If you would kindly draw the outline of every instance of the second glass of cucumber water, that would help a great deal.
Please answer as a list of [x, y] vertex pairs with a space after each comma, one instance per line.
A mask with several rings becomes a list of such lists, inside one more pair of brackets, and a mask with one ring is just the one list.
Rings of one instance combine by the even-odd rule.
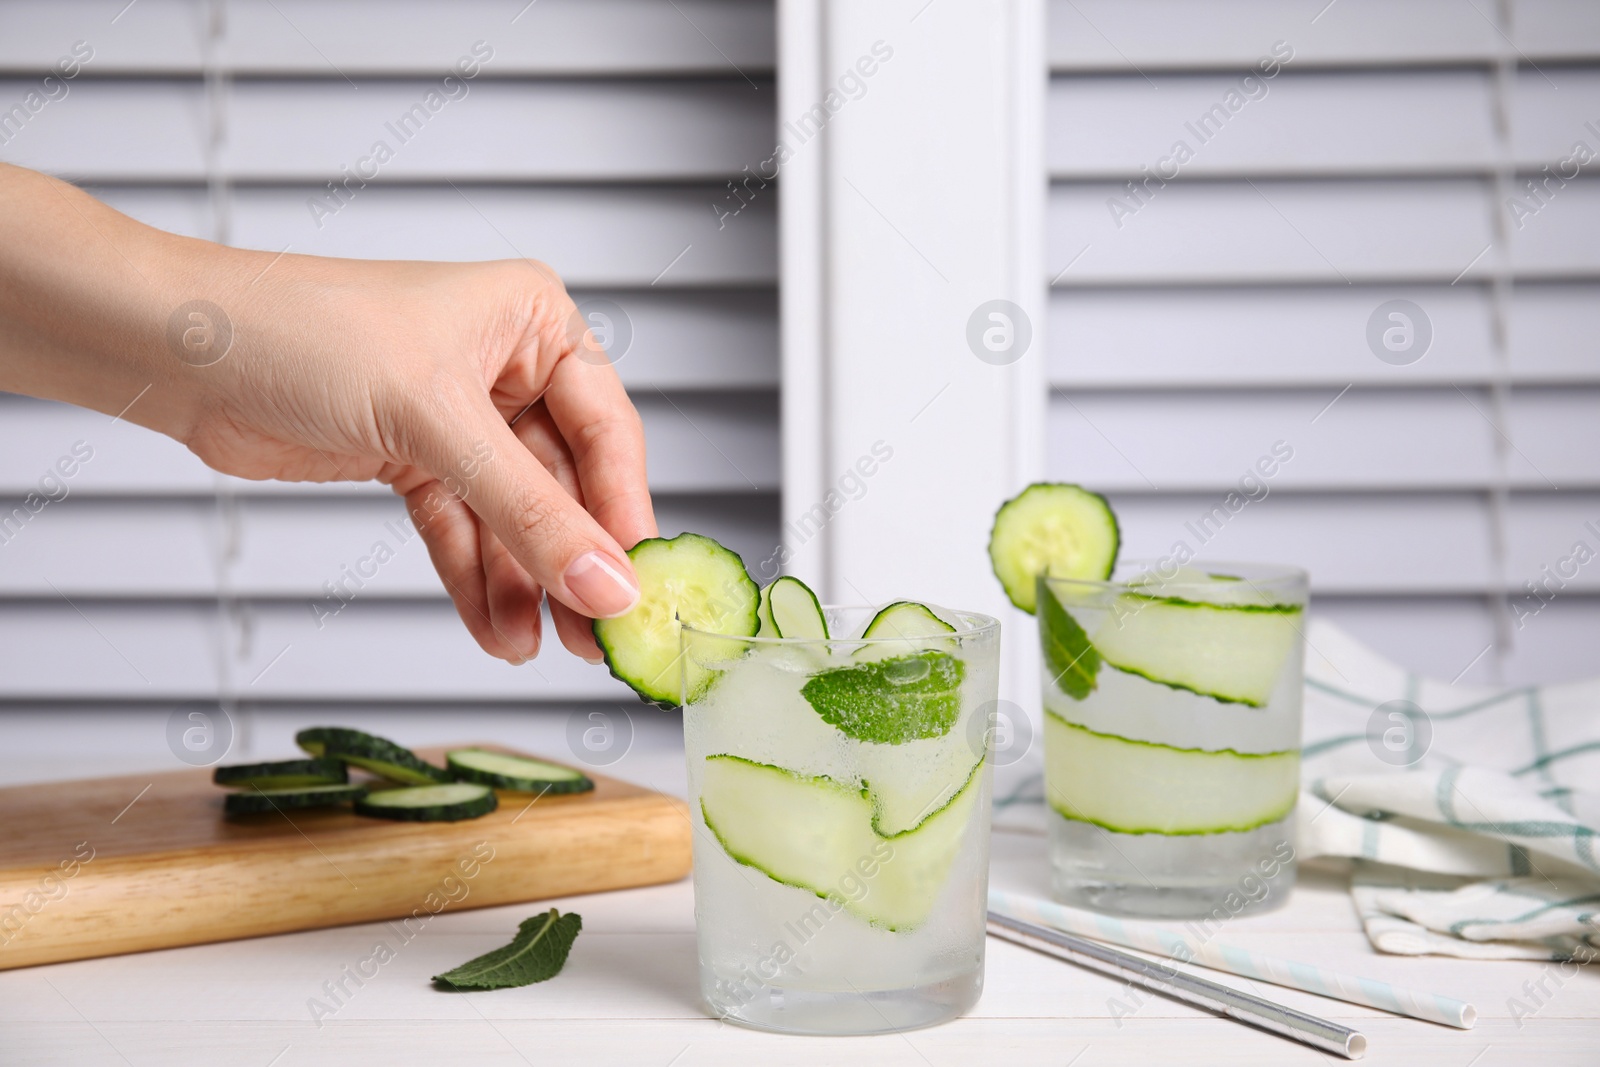
[[987, 714], [998, 694], [999, 622], [984, 615], [939, 609], [937, 633], [896, 637], [896, 627], [867, 626], [874, 609], [827, 608], [827, 634], [887, 633], [886, 637], [823, 640], [728, 636], [682, 627], [684, 719], [693, 838], [696, 919], [702, 993], [715, 1014], [754, 1027], [796, 1033], [855, 1034], [903, 1030], [953, 1019], [975, 1004], [983, 983], [990, 795]]
[[1136, 562], [1122, 564], [1107, 582], [1039, 577], [1036, 597], [1041, 649], [1045, 760], [1053, 894], [1064, 903], [1138, 917], [1221, 919], [1282, 904], [1295, 878], [1293, 829], [1299, 779], [1306, 573], [1295, 568], [1216, 562], [1202, 569]]

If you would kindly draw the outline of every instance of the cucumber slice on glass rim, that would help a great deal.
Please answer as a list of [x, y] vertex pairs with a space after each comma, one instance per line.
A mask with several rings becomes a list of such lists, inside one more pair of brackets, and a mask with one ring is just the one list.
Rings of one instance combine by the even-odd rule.
[[[757, 634], [760, 591], [746, 571], [740, 557], [711, 538], [687, 532], [672, 539], [650, 538], [637, 543], [628, 554], [639, 580], [641, 600], [629, 613], [616, 618], [594, 620], [592, 632], [612, 674], [648, 701], [670, 709], [698, 698], [713, 681], [716, 671], [682, 654], [679, 634], [683, 624], [703, 632], [743, 638]], [[728, 657], [740, 654], [740, 642], [728, 642]]]
[[860, 637], [865, 642], [854, 649], [852, 660], [861, 662], [901, 657], [928, 650], [952, 651], [958, 642], [951, 638], [957, 629], [924, 604], [907, 601], [897, 601], [881, 609], [869, 620]]
[[1002, 505], [996, 514], [988, 546], [992, 567], [1013, 605], [1031, 614], [1035, 611], [1038, 576], [1044, 576], [1105, 581], [1113, 571], [1120, 546], [1120, 531], [1107, 499], [1071, 483], [1034, 483]]
[[920, 638], [938, 637], [957, 632], [954, 626], [937, 615], [927, 606], [917, 602], [897, 601], [878, 611], [868, 623], [861, 634], [862, 639], [901, 638], [913, 641]]
[[539, 760], [473, 748], [450, 750], [446, 755], [447, 768], [459, 779], [501, 789], [553, 795], [591, 791], [595, 786], [588, 777], [573, 769]]
[[758, 628], [756, 637], [778, 637], [776, 626], [772, 618], [770, 604], [770, 594], [774, 583], [770, 583], [760, 589], [758, 604]]
[[355, 808], [357, 814], [390, 820], [431, 822], [456, 821], [480, 817], [496, 810], [498, 803], [496, 795], [490, 787], [478, 783], [456, 782], [448, 784], [422, 786], [374, 791], [357, 800]]
[[829, 636], [827, 623], [820, 603], [814, 592], [800, 579], [790, 576], [783, 576], [771, 583], [762, 592], [773, 628], [773, 636], [805, 640], [826, 640]]
[[341, 805], [361, 798], [368, 791], [364, 785], [328, 784], [308, 787], [271, 789], [258, 788], [227, 794], [224, 803], [224, 813], [230, 815], [240, 815]]
[[1245, 831], [1281, 820], [1294, 808], [1298, 797], [1300, 752], [1296, 750], [1257, 754], [1182, 748], [1117, 737], [1072, 724], [1047, 709], [1044, 720], [1046, 798], [1056, 814], [1121, 833], [1187, 835]]

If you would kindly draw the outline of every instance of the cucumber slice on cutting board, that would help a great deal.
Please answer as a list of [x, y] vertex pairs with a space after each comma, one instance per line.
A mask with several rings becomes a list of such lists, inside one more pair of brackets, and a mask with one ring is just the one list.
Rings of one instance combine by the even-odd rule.
[[1295, 806], [1299, 783], [1299, 750], [1260, 754], [1185, 749], [1116, 737], [1074, 725], [1047, 711], [1044, 718], [1046, 796], [1051, 807], [1060, 815], [1117, 832], [1186, 835], [1248, 830], [1283, 819]]
[[1300, 605], [1253, 603], [1215, 604], [1180, 598], [1128, 594], [1117, 598], [1107, 620], [1095, 630], [1091, 640], [1095, 650], [1112, 667], [1176, 689], [1186, 690], [1224, 702], [1259, 707], [1269, 703], [1285, 664], [1301, 640]]
[[224, 802], [224, 812], [229, 815], [255, 814], [268, 812], [340, 805], [361, 798], [367, 791], [364, 785], [328, 784], [301, 788], [262, 789], [256, 788], [227, 795]]
[[775, 636], [805, 640], [826, 640], [829, 636], [827, 624], [820, 602], [812, 590], [798, 578], [786, 576], [777, 579], [763, 590], [763, 602], [767, 605]]
[[[862, 791], [824, 777], [806, 777], [781, 768], [727, 755], [708, 756], [702, 769], [701, 808], [706, 825], [731, 858], [775, 880], [823, 896], [838, 895], [845, 909], [873, 924], [898, 932], [919, 926], [932, 911], [959, 850], [981, 790], [981, 775], [974, 772], [951, 801], [913, 832], [888, 840], [872, 830], [873, 808]], [[859, 881], [867, 886], [864, 897], [853, 902], [842, 895], [840, 887]]]
[[459, 779], [501, 789], [553, 795], [591, 791], [595, 787], [591, 779], [574, 769], [538, 760], [479, 749], [470, 748], [451, 750], [446, 755], [447, 768]]
[[452, 778], [448, 771], [422, 760], [409, 750], [387, 739], [349, 728], [337, 727], [311, 727], [296, 734], [296, 742], [308, 752], [362, 768], [393, 782], [416, 785], [451, 782]]
[[[698, 645], [699, 657], [684, 657], [679, 644], [682, 623], [704, 632], [741, 638], [757, 634], [760, 591], [749, 577], [739, 556], [710, 538], [689, 532], [670, 539], [652, 538], [639, 542], [628, 553], [640, 582], [641, 600], [628, 614], [615, 618], [594, 620], [593, 633], [612, 674], [646, 700], [671, 709], [700, 697], [717, 673], [698, 660], [716, 647], [706, 642]], [[727, 642], [726, 656], [731, 659], [741, 654], [740, 641]]]
[[966, 671], [962, 661], [949, 653], [930, 650], [907, 656], [864, 662], [822, 671], [811, 676], [801, 688], [801, 694], [823, 720], [855, 740], [896, 746], [914, 740], [942, 737], [949, 733], [961, 713], [960, 687]]
[[335, 759], [312, 758], [241, 765], [219, 766], [214, 770], [213, 779], [215, 784], [228, 787], [265, 790], [288, 789], [302, 789], [315, 786], [342, 784], [348, 782], [348, 774], [345, 764]]
[[992, 568], [1014, 606], [1033, 614], [1040, 575], [1061, 578], [1104, 580], [1112, 573], [1120, 546], [1120, 531], [1107, 499], [1076, 485], [1063, 483], [1034, 483], [999, 508], [994, 519], [989, 545]]
[[353, 728], [326, 726], [316, 726], [300, 730], [295, 736], [296, 744], [313, 757], [322, 757], [329, 743], [350, 743], [361, 744], [379, 742], [391, 744], [383, 739]]
[[355, 812], [365, 816], [404, 821], [455, 821], [480, 817], [494, 811], [498, 805], [496, 794], [487, 785], [465, 782], [383, 790], [369, 793], [356, 802]]

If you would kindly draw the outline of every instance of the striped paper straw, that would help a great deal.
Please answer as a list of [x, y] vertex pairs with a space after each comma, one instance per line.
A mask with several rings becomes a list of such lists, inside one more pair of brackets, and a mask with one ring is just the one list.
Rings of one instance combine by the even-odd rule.
[[1478, 1013], [1470, 1003], [1443, 996], [1409, 989], [1208, 940], [1199, 941], [1168, 930], [1142, 924], [1132, 926], [1117, 919], [1002, 890], [989, 889], [989, 908], [998, 912], [1049, 926], [1064, 932], [1153, 953], [1282, 986], [1297, 989], [1406, 1016], [1465, 1029], [1472, 1029]]

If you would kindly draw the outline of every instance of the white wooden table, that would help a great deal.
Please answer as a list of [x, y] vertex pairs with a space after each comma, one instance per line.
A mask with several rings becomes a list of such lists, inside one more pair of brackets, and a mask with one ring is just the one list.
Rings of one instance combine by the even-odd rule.
[[[708, 1018], [697, 1001], [691, 885], [685, 883], [554, 901], [583, 915], [584, 928], [565, 971], [551, 982], [525, 988], [463, 995], [435, 991], [430, 976], [505, 942], [535, 904], [442, 914], [369, 980], [318, 1025], [308, 1001], [332, 1003], [324, 987], [395, 935], [380, 924], [0, 972], [0, 1064], [285, 1067], [374, 1064], [690, 1067], [701, 1064], [871, 1064], [877, 1067], [1147, 1064], [1279, 1064], [1343, 1062], [1319, 1052], [1162, 998], [1144, 995], [1140, 1005], [1112, 979], [990, 939], [986, 992], [972, 1015], [939, 1028], [871, 1038], [790, 1038], [743, 1030]], [[1372, 1042], [1364, 1063], [1477, 1067], [1600, 1064], [1600, 969], [1589, 968], [1557, 987], [1533, 1017], [1514, 1022], [1507, 998], [1531, 1002], [1523, 984], [1538, 982], [1547, 965], [1379, 956], [1368, 947], [1339, 876], [1309, 869], [1284, 910], [1230, 923], [1218, 939], [1466, 999], [1482, 1013], [1475, 1030], [1458, 1031], [1228, 976], [1206, 975], [1362, 1030]], [[1037, 894], [1044, 890], [1043, 838], [1028, 833], [996, 832], [993, 871], [995, 884]], [[469, 717], [397, 731], [412, 742], [488, 735], [552, 752], [556, 738]], [[618, 768], [622, 776], [681, 792], [681, 751], [665, 738], [636, 752]], [[21, 776], [37, 778], [84, 774], [83, 758], [49, 760], [50, 739], [12, 718], [10, 736], [42, 757]], [[295, 723], [262, 721], [254, 735], [263, 759], [288, 746]], [[107, 756], [91, 773], [124, 771], [155, 758], [130, 743], [115, 757]], [[137, 737], [160, 737], [147, 723]], [[107, 739], [125, 726], [107, 722]]]

